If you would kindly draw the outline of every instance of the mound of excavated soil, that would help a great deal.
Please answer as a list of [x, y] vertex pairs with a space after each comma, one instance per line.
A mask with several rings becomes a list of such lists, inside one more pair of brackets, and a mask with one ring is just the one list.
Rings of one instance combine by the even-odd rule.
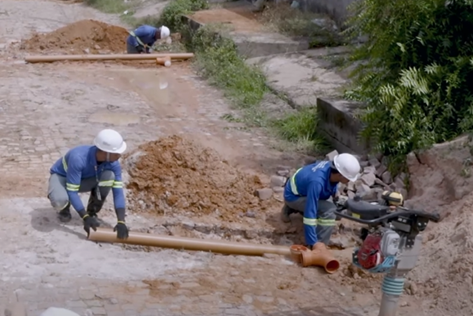
[[128, 35], [128, 31], [124, 28], [93, 20], [82, 20], [58, 29], [52, 32], [44, 34], [34, 34], [32, 38], [21, 42], [20, 48], [32, 52], [60, 52], [63, 54], [82, 54], [86, 52], [95, 54], [103, 52], [111, 53], [123, 53], [126, 49], [126, 39]]
[[155, 212], [159, 214], [184, 214], [194, 216], [213, 214], [227, 221], [234, 221], [237, 216], [248, 211], [266, 209], [270, 203], [275, 203], [275, 200], [261, 201], [254, 194], [255, 190], [264, 187], [258, 177], [249, 175], [232, 166], [224, 160], [212, 149], [202, 147], [189, 140], [176, 136], [170, 136], [140, 146], [137, 151], [126, 159], [130, 178], [127, 187], [131, 192], [130, 205], [134, 210], [138, 209]]
[[471, 194], [473, 183], [471, 175], [473, 171], [473, 140], [466, 136], [462, 136], [450, 142], [436, 145], [431, 149], [407, 156], [411, 183], [411, 197], [409, 202], [413, 207], [438, 212], [442, 219], [439, 223], [430, 222], [423, 236], [422, 252], [416, 267], [408, 276], [411, 280], [406, 292], [422, 299], [423, 303], [423, 309], [433, 316], [456, 315], [472, 315], [473, 305], [473, 252], [473, 195]]

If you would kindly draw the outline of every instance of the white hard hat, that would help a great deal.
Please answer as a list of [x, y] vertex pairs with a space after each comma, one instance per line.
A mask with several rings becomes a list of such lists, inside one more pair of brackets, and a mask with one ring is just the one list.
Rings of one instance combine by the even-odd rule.
[[360, 163], [356, 157], [350, 154], [344, 153], [335, 156], [333, 161], [336, 169], [338, 170], [340, 174], [349, 180], [353, 182], [357, 180], [360, 175], [361, 169]]
[[165, 26], [161, 26], [160, 37], [162, 39], [164, 39], [170, 36], [170, 30], [169, 28]]
[[127, 146], [121, 135], [117, 131], [110, 129], [105, 129], [100, 131], [94, 140], [94, 145], [99, 149], [105, 152], [109, 153], [113, 153], [122, 154], [126, 150]]

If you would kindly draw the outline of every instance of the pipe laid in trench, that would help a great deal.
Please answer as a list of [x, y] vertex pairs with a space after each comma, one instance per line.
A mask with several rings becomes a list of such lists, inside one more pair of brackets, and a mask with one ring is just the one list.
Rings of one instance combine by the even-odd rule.
[[110, 229], [99, 228], [95, 231], [91, 230], [88, 239], [92, 241], [103, 242], [121, 243], [148, 246], [203, 251], [211, 251], [216, 253], [261, 256], [267, 254], [291, 255], [289, 247], [269, 245], [262, 245], [213, 240], [208, 240], [169, 236], [157, 235], [135, 232], [130, 232], [127, 240], [121, 240], [116, 237], [116, 233]]
[[108, 55], [104, 54], [76, 55], [63, 55], [41, 56], [29, 56], [25, 57], [25, 61], [29, 63], [51, 62], [60, 61], [82, 61], [105, 60], [156, 60], [157, 58], [170, 57], [171, 59], [178, 60], [178, 59], [183, 60], [189, 59], [194, 57], [194, 53], [162, 53], [160, 54], [112, 54]]

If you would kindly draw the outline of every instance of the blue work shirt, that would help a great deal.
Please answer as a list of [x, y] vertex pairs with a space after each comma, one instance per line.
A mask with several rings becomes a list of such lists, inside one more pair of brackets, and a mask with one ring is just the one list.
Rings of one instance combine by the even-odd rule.
[[68, 194], [70, 202], [76, 211], [80, 211], [84, 210], [84, 206], [79, 196], [79, 191], [81, 180], [88, 178], [95, 178], [99, 179], [103, 171], [109, 170], [113, 172], [115, 176], [114, 181], [104, 181], [96, 184], [102, 186], [108, 186], [112, 187], [115, 209], [125, 209], [125, 201], [123, 187], [121, 167], [119, 161], [109, 162], [103, 162], [98, 165], [96, 158], [97, 146], [84, 145], [73, 148], [66, 153], [66, 155], [57, 160], [51, 168], [50, 171], [51, 174], [57, 174], [66, 177], [66, 190]]
[[[319, 200], [327, 200], [337, 192], [338, 188], [338, 183], [330, 183], [331, 165], [331, 161], [317, 161], [314, 163], [301, 168], [286, 182], [284, 193], [284, 199], [289, 202], [293, 202], [302, 197], [307, 197], [307, 200], [303, 217], [304, 229], [304, 233], [306, 242], [309, 246], [313, 246], [318, 240], [316, 232], [317, 219], [318, 203]], [[296, 192], [293, 192], [295, 188]]]
[[[134, 32], [137, 37], [146, 45], [150, 47], [156, 42], [156, 32], [158, 32], [158, 28], [151, 26], [147, 25], [143, 25], [139, 27], [134, 31]], [[135, 47], [139, 46], [140, 44], [134, 36], [130, 35], [129, 35], [127, 39], [127, 43]]]

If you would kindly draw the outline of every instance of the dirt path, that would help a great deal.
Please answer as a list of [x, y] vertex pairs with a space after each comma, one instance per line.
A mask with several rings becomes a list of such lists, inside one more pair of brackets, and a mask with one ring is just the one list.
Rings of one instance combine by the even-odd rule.
[[[70, 224], [60, 226], [45, 196], [45, 187], [50, 165], [72, 146], [89, 143], [101, 128], [112, 127], [122, 132], [131, 150], [142, 143], [165, 135], [180, 134], [213, 148], [234, 164], [246, 170], [260, 174], [282, 164], [298, 163], [296, 158], [287, 159], [266, 146], [268, 141], [262, 133], [245, 130], [242, 126], [221, 120], [220, 116], [232, 112], [221, 94], [200, 79], [184, 64], [177, 64], [169, 69], [108, 63], [84, 64], [75, 63], [26, 65], [21, 62], [22, 51], [11, 49], [4, 45], [29, 37], [31, 31], [48, 32], [71, 22], [87, 18], [118, 24], [116, 17], [99, 13], [80, 4], [64, 4], [58, 1], [18, 1], [4, 0], [0, 10], [0, 48], [2, 53], [0, 71], [0, 170], [2, 177], [0, 188], [1, 251], [0, 260], [0, 302], [10, 299], [25, 302], [31, 316], [36, 316], [49, 306], [65, 307], [84, 315], [164, 315], [279, 315], [286, 312], [295, 315], [330, 315], [334, 316], [377, 315], [378, 292], [370, 289], [379, 287], [379, 279], [360, 279], [347, 271], [348, 261], [337, 275], [328, 276], [317, 269], [302, 269], [280, 256], [260, 258], [225, 256], [169, 250], [147, 252], [137, 248], [86, 242], [77, 216]], [[150, 220], [129, 210], [129, 222], [133, 229], [151, 227]], [[398, 315], [422, 315], [409, 297]], [[112, 211], [108, 208], [102, 218], [107, 226], [115, 221]], [[336, 254], [343, 258], [349, 257], [349, 252]]]

